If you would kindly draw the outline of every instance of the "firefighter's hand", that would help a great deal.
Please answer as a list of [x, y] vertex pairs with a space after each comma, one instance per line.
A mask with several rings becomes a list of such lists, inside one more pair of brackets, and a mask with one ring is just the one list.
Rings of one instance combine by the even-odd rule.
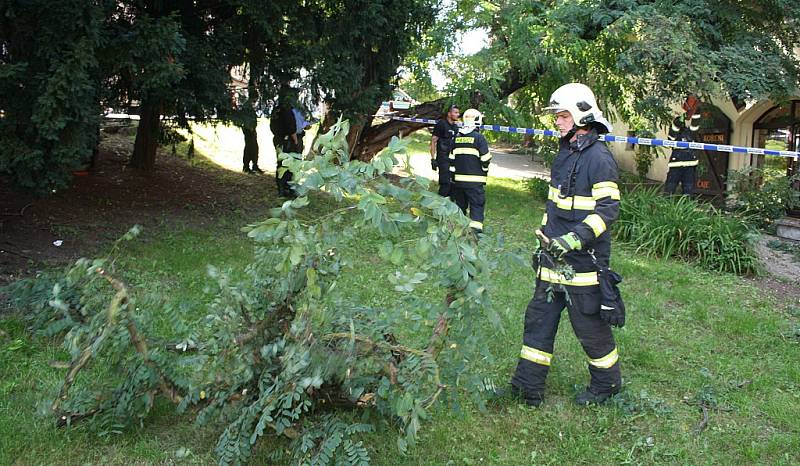
[[546, 244], [545, 249], [557, 260], [561, 258], [570, 251], [581, 249], [582, 245], [580, 240], [574, 232], [571, 232], [552, 239]]
[[433, 158], [431, 160], [431, 167], [433, 171], [437, 171], [438, 169], [437, 160]]
[[600, 315], [601, 319], [610, 325], [616, 327], [622, 328], [625, 323], [625, 314], [624, 309], [622, 309], [604, 304], [601, 305]]

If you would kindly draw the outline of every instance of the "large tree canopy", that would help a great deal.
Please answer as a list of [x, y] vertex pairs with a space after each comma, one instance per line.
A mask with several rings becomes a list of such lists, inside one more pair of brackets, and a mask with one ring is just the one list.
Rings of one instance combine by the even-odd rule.
[[[141, 118], [131, 161], [132, 166], [152, 171], [163, 117], [172, 117], [183, 126], [190, 118], [234, 120], [254, 142], [255, 110], [277, 100], [279, 90], [290, 85], [307, 90], [308, 99], [326, 101], [332, 113], [366, 123], [379, 102], [391, 93], [391, 85], [402, 59], [434, 20], [433, 0], [310, 0], [306, 1], [208, 0], [133, 0], [85, 2], [69, 0], [51, 6], [51, 2], [10, 0], [0, 4], [0, 141], [0, 170], [21, 186], [45, 193], [67, 184], [73, 170], [86, 162], [97, 147], [101, 108], [138, 105]], [[233, 67], [247, 69], [249, 97], [246, 102], [236, 102], [229, 87]]]
[[[489, 46], [473, 56], [447, 56], [448, 75], [453, 79], [448, 91], [449, 99], [481, 107], [495, 121], [518, 125], [532, 124], [550, 93], [561, 84], [573, 81], [583, 82], [593, 87], [602, 104], [615, 112], [617, 116], [638, 127], [652, 127], [669, 119], [670, 107], [691, 92], [704, 96], [730, 96], [738, 105], [749, 99], [771, 98], [779, 101], [796, 92], [800, 82], [800, 3], [789, 0], [767, 0], [748, 2], [729, 0], [692, 0], [670, 1], [622, 0], [522, 1], [459, 1], [449, 21], [463, 28], [482, 28], [488, 31]], [[421, 126], [395, 121], [382, 124], [366, 132], [369, 138], [361, 141], [361, 157], [368, 158], [392, 135], [417, 129]], [[445, 103], [443, 99], [425, 103], [407, 113], [436, 118]], [[514, 106], [507, 105], [512, 94]]]
[[[534, 124], [543, 102], [557, 86], [573, 80], [591, 85], [605, 107], [635, 127], [650, 128], [667, 119], [670, 107], [690, 92], [704, 96], [729, 96], [738, 104], [767, 97], [779, 100], [796, 92], [800, 70], [800, 3], [792, 0], [737, 1], [733, 0], [608, 0], [546, 1], [468, 0], [436, 4], [431, 0], [320, 0], [263, 2], [254, 0], [136, 0], [84, 2], [71, 0], [59, 2], [7, 0], [0, 8], [0, 169], [20, 185], [46, 192], [67, 183], [71, 171], [86, 160], [96, 145], [101, 107], [140, 102], [142, 120], [131, 164], [144, 169], [153, 169], [161, 116], [175, 116], [183, 125], [189, 117], [233, 119], [253, 136], [256, 105], [275, 101], [280, 87], [289, 83], [307, 90], [309, 98], [328, 102], [325, 128], [342, 115], [352, 121], [350, 138], [354, 158], [369, 159], [395, 135], [419, 129], [421, 125], [393, 121], [377, 124], [370, 115], [390, 93], [401, 72], [431, 96], [428, 64], [435, 60], [451, 79], [446, 99], [481, 108], [494, 121], [517, 125]], [[455, 31], [487, 30], [488, 45], [475, 55], [460, 56], [452, 43]], [[244, 65], [248, 68], [250, 97], [246, 104], [232, 102], [229, 86], [231, 68]], [[406, 113], [437, 118], [446, 103], [444, 98], [431, 100]]]

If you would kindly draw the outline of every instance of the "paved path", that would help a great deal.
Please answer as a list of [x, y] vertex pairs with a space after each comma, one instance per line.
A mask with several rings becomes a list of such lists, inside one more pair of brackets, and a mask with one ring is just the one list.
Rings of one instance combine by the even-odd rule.
[[[507, 150], [499, 149], [492, 151], [493, 156], [489, 172], [490, 177], [515, 179], [518, 180], [534, 178], [538, 178], [549, 179], [549, 170], [540, 162], [533, 162], [530, 155], [514, 153]], [[411, 164], [413, 172], [417, 175], [430, 179], [437, 179], [438, 175], [431, 169], [429, 156], [426, 154], [416, 154], [411, 157]], [[408, 173], [399, 167], [395, 172], [401, 174]]]
[[[242, 162], [243, 139], [239, 129], [233, 126], [219, 125], [213, 127], [197, 125], [195, 129], [195, 142], [197, 150], [217, 164], [232, 171], [242, 171]], [[549, 179], [549, 170], [540, 162], [532, 162], [530, 155], [515, 153], [505, 149], [494, 149], [489, 173], [490, 177], [515, 179], [519, 180], [537, 177]], [[265, 120], [260, 120], [258, 129], [259, 151], [259, 165], [264, 171], [275, 171], [276, 158], [268, 126]], [[439, 176], [430, 168], [429, 154], [415, 153], [410, 158], [412, 169], [416, 175], [435, 180]], [[305, 142], [308, 148], [313, 141], [313, 134], [307, 134]], [[397, 167], [394, 172], [402, 175], [408, 173], [401, 167]]]

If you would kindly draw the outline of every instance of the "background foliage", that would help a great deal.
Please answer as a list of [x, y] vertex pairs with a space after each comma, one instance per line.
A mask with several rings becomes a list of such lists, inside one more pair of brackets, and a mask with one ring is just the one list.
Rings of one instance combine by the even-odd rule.
[[675, 257], [696, 262], [709, 270], [742, 274], [756, 273], [759, 269], [758, 258], [753, 248], [757, 235], [757, 231], [744, 220], [726, 214], [687, 196], [674, 196], [666, 197], [657, 189], [638, 189], [623, 196], [618, 220], [615, 224], [614, 230], [617, 238], [634, 246], [637, 252], [652, 256]]

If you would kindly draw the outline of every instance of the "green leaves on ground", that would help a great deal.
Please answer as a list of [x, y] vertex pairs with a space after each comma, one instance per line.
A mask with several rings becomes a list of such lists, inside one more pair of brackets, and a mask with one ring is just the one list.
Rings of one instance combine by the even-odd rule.
[[[12, 291], [18, 305], [29, 308], [32, 326], [47, 335], [62, 335], [70, 358], [69, 369], [52, 408], [60, 424], [69, 425], [87, 417], [102, 432], [115, 432], [127, 424], [142, 422], [161, 398], [171, 401], [179, 411], [195, 412], [197, 425], [225, 424], [215, 448], [220, 465], [239, 464], [249, 457], [258, 438], [270, 434], [290, 438], [289, 461], [301, 464], [366, 464], [369, 460], [363, 436], [384, 420], [399, 427], [398, 447], [403, 451], [415, 442], [429, 410], [446, 390], [453, 400], [466, 394], [479, 402], [484, 385], [476, 367], [464, 361], [492, 360], [484, 342], [500, 320], [491, 310], [485, 278], [503, 254], [490, 234], [476, 240], [458, 207], [426, 189], [427, 183], [411, 178], [393, 182], [387, 176], [404, 144], [399, 140], [370, 162], [348, 161], [348, 122], [339, 122], [323, 137], [317, 155], [309, 160], [285, 159], [294, 174], [300, 197], [286, 202], [269, 218], [244, 229], [256, 244], [254, 260], [239, 273], [209, 267], [206, 287], [212, 298], [198, 319], [187, 318], [180, 303], [165, 303], [162, 296], [142, 290], [134, 293], [116, 277], [115, 259], [80, 260], [63, 275], [25, 282]], [[336, 283], [352, 268], [372, 265], [347, 261], [345, 252], [367, 234], [381, 238], [373, 257], [402, 268], [375, 282], [396, 299], [384, 308], [368, 308]], [[329, 207], [313, 210], [314, 202], [334, 198]], [[350, 410], [361, 411], [361, 422], [351, 423]], [[82, 377], [83, 370], [103, 377]], [[167, 335], [160, 323], [170, 322]]]

